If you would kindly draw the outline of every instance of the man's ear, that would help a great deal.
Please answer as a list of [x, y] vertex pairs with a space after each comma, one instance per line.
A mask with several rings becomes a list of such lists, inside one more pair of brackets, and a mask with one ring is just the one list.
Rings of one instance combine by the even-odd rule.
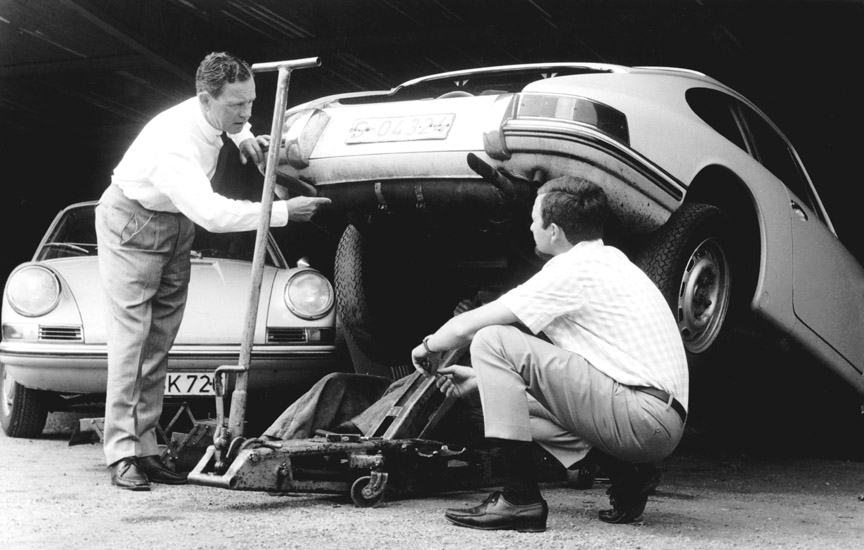
[[552, 241], [556, 241], [564, 236], [563, 232], [559, 226], [553, 222], [549, 224], [549, 229], [551, 233], [551, 237]]
[[199, 101], [203, 107], [208, 110], [210, 109], [211, 105], [212, 98], [210, 94], [206, 91], [201, 91], [203, 92], [197, 93]]

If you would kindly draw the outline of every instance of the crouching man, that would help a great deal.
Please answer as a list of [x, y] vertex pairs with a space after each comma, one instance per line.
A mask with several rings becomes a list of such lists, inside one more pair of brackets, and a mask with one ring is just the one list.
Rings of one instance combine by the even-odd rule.
[[[654, 463], [670, 455], [682, 437], [688, 400], [688, 372], [684, 348], [672, 312], [654, 283], [618, 249], [605, 245], [602, 239], [609, 208], [603, 189], [587, 180], [566, 176], [549, 181], [540, 188], [533, 207], [531, 229], [538, 252], [553, 256], [535, 276], [495, 301], [452, 318], [411, 352], [415, 369], [436, 376], [441, 392], [466, 398], [478, 391], [483, 411], [485, 437], [502, 449], [507, 469], [505, 486], [474, 508], [446, 510], [445, 517], [454, 524], [475, 529], [541, 531], [546, 529], [548, 507], [540, 492], [531, 452], [532, 441], [539, 443], [566, 467], [574, 466], [591, 450], [607, 459], [602, 463], [610, 479], [610, 510], [601, 511], [598, 518], [609, 523], [627, 523], [639, 520], [650, 492], [658, 485], [659, 472]], [[437, 367], [442, 352], [469, 344], [473, 368], [461, 366]], [[515, 327], [520, 322], [534, 334], [543, 333], [548, 342]]]

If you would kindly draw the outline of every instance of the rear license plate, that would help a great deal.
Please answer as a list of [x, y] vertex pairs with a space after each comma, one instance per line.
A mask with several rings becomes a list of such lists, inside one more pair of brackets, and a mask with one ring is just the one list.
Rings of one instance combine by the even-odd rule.
[[346, 140], [346, 144], [352, 144], [428, 140], [441, 140], [446, 139], [455, 119], [455, 114], [435, 114], [431, 115], [375, 118], [357, 119], [349, 130]]
[[173, 373], [169, 372], [166, 379], [165, 388], [165, 396], [205, 396], [214, 395], [213, 384], [212, 386], [213, 375], [205, 373]]

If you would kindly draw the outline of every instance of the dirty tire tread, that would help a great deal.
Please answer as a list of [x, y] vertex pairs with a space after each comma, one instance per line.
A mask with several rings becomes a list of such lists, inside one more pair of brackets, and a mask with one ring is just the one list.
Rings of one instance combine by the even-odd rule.
[[689, 253], [687, 246], [689, 237], [693, 232], [697, 222], [708, 216], [715, 216], [719, 223], [725, 216], [717, 207], [696, 203], [685, 203], [674, 213], [663, 227], [654, 235], [649, 245], [641, 250], [636, 259], [636, 263], [661, 290], [669, 302], [670, 306], [674, 306], [674, 295], [677, 291], [679, 274], [669, 270], [668, 266], [683, 260], [682, 255]]
[[2, 426], [5, 432], [9, 437], [22, 438], [30, 438], [40, 436], [46, 424], [48, 410], [44, 404], [44, 397], [42, 393], [25, 387], [8, 378], [6, 380], [14, 384], [13, 402], [10, 417], [2, 416]]
[[373, 360], [391, 363], [398, 359], [389, 356], [376, 345], [371, 329], [374, 325], [374, 319], [370, 318], [363, 262], [363, 236], [354, 225], [348, 225], [339, 241], [336, 252], [334, 277], [338, 311], [346, 329], [362, 352]]

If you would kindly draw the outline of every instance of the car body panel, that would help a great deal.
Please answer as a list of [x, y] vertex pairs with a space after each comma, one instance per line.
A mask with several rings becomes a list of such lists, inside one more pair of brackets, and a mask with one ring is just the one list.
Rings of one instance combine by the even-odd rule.
[[[677, 68], [553, 63], [459, 71], [415, 79], [384, 93], [366, 97], [331, 96], [288, 110], [319, 109], [325, 122], [304, 164], [283, 162], [279, 173], [314, 184], [320, 193], [337, 201], [347, 187], [364, 190], [363, 200], [344, 204], [345, 209], [385, 208], [389, 190], [406, 183], [431, 203], [437, 186], [460, 187], [482, 179], [464, 162], [467, 154], [476, 155], [497, 171], [530, 181], [540, 167], [545, 179], [578, 172], [600, 182], [609, 194], [612, 207], [627, 229], [646, 234], [659, 228], [690, 195], [715, 200], [733, 209], [754, 211], [758, 270], [749, 302], [752, 312], [781, 336], [795, 340], [864, 394], [864, 339], [860, 338], [864, 319], [864, 269], [838, 239], [829, 216], [793, 145], [765, 114], [743, 96], [709, 76]], [[625, 114], [629, 139], [622, 140], [579, 121], [540, 116], [520, 117], [518, 106], [507, 101], [531, 94], [583, 98]], [[399, 122], [430, 115], [453, 115], [449, 132], [433, 134], [433, 139], [393, 141], [391, 131], [384, 132], [385, 141], [369, 143], [349, 137], [359, 121], [386, 118]], [[687, 94], [692, 89], [713, 91], [728, 99], [742, 144], [736, 144], [695, 112]], [[770, 168], [752, 117], [769, 129], [794, 164], [808, 197], [798, 197]], [[473, 81], [525, 69], [542, 71], [542, 75], [516, 89], [503, 89], [485, 96]], [[413, 88], [443, 91], [447, 85], [458, 91], [470, 90], [474, 96], [452, 97], [408, 93]], [[579, 67], [590, 70], [582, 74], [564, 74]]]

